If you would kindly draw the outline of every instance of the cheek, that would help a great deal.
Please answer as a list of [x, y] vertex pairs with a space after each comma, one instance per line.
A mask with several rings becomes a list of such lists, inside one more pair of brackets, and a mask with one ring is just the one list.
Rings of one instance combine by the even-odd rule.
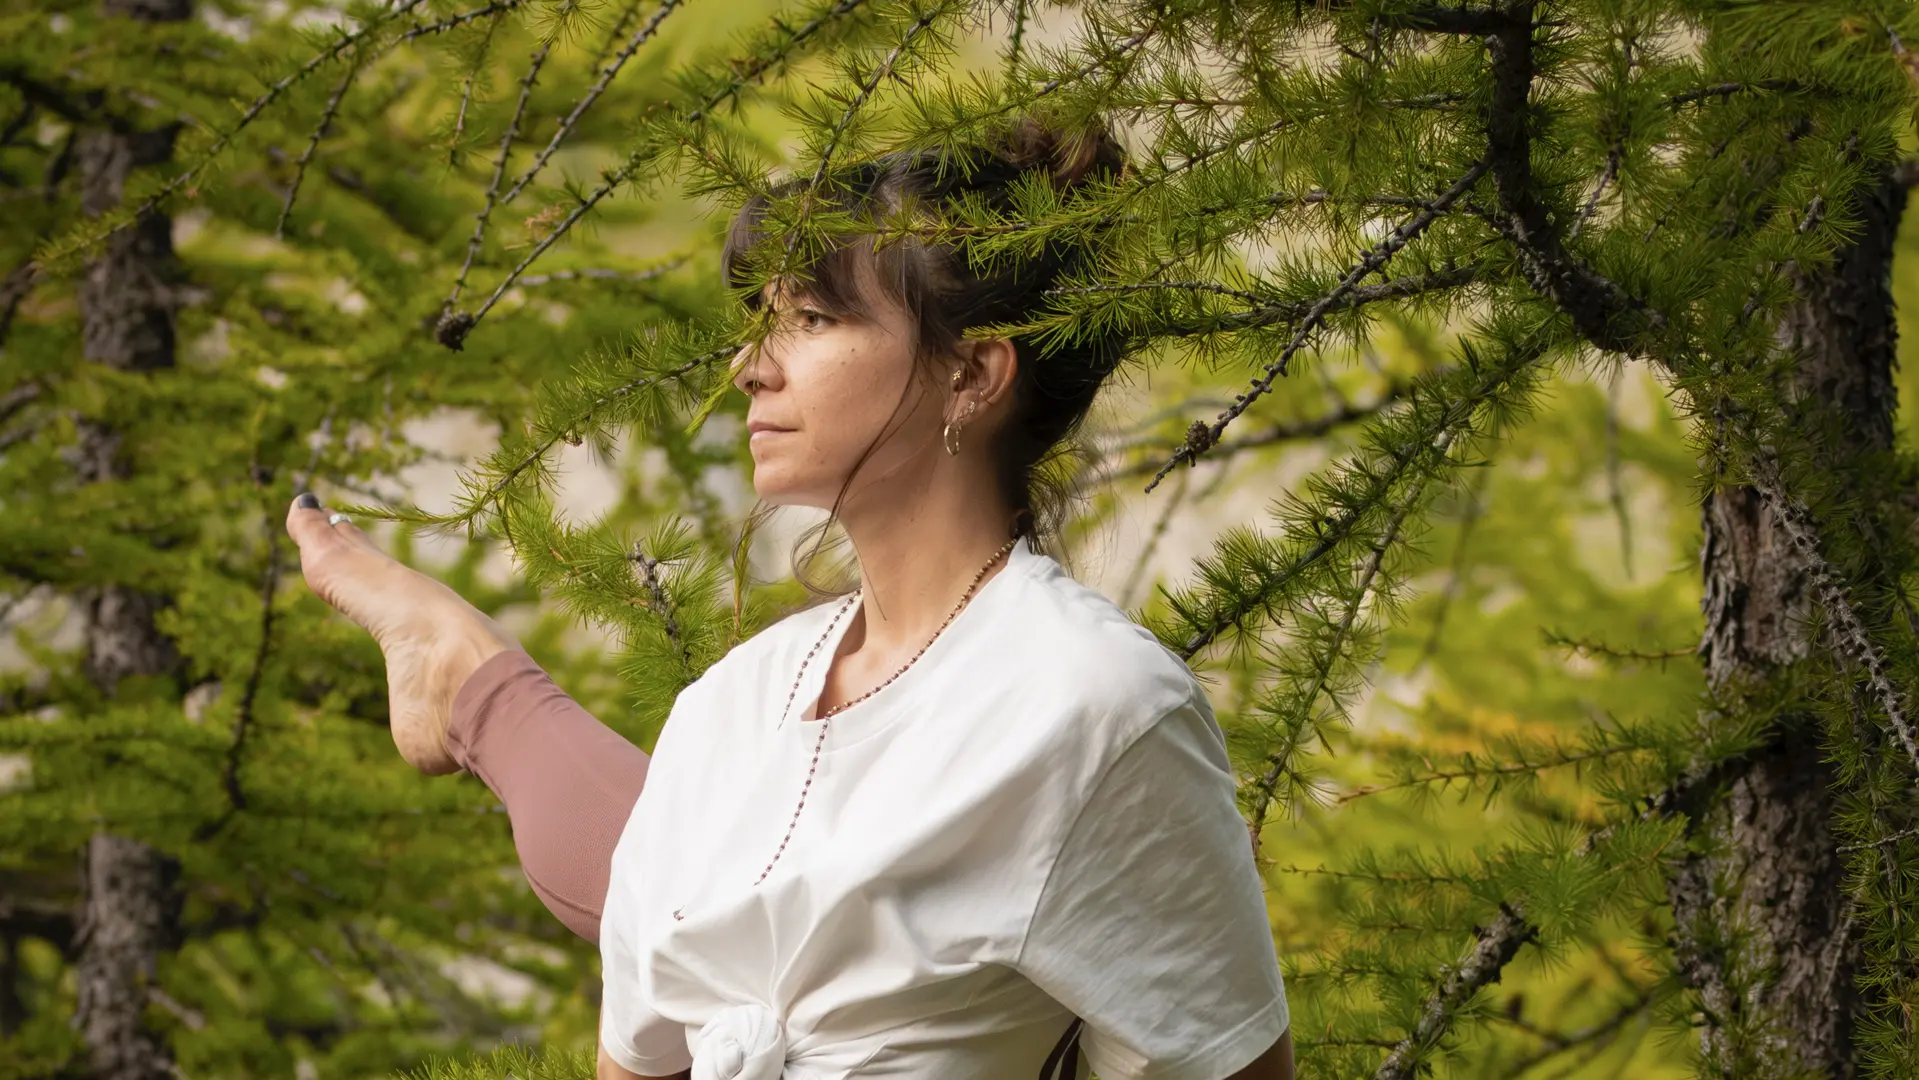
[[857, 456], [886, 431], [910, 420], [898, 412], [913, 407], [914, 394], [908, 385], [911, 362], [899, 354], [890, 340], [875, 341], [863, 334], [843, 341], [820, 358], [806, 393], [806, 411], [816, 448], [828, 457]]

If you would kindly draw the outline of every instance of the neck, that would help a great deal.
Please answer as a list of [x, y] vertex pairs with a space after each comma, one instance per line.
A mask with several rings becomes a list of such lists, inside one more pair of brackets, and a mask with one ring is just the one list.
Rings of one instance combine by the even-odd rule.
[[[935, 634], [962, 599], [983, 567], [987, 568], [973, 595], [1007, 567], [1013, 552], [993, 558], [1010, 538], [1011, 509], [1000, 511], [1000, 500], [969, 493], [931, 491], [909, 504], [841, 516], [860, 565], [862, 599], [838, 651], [843, 656], [857, 652], [884, 658], [915, 652]], [[982, 513], [981, 505], [995, 508]]]

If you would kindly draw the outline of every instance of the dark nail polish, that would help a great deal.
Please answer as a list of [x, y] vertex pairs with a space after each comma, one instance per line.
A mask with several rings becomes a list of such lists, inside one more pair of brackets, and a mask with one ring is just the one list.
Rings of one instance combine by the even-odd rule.
[[310, 492], [303, 492], [296, 499], [296, 506], [305, 509], [316, 510], [321, 508], [321, 504], [317, 497]]

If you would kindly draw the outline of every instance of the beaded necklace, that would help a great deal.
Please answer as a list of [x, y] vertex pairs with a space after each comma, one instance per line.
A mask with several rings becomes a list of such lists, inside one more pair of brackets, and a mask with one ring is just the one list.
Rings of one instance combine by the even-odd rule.
[[[883, 682], [857, 697], [829, 709], [817, 717], [820, 726], [809, 767], [794, 812], [783, 837], [768, 863], [752, 885], [756, 886], [766, 879], [786, 848], [794, 833], [817, 769], [831, 717], [869, 698], [897, 679], [916, 662], [939, 637], [973, 596], [987, 572], [1019, 542], [1016, 536], [997, 551], [978, 572], [959, 602], [927, 641], [909, 660]], [[861, 590], [856, 590], [835, 614], [800, 666], [782, 714], [781, 723], [785, 721], [805, 672], [840, 620], [860, 600]], [[673, 912], [675, 920], [683, 920], [683, 906]]]

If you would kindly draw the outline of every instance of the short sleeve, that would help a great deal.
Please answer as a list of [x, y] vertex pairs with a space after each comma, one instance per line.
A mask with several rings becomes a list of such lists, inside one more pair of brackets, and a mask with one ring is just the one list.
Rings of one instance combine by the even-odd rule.
[[607, 896], [602, 910], [599, 943], [602, 965], [602, 992], [599, 1039], [609, 1056], [624, 1069], [646, 1077], [670, 1077], [691, 1067], [684, 1025], [657, 1015], [648, 1002], [640, 979], [639, 959], [634, 944], [634, 896], [630, 876], [635, 870], [631, 851], [637, 824], [630, 819], [615, 850]]
[[1116, 759], [1080, 811], [1040, 894], [1016, 966], [1028, 979], [1086, 1022], [1081, 1042], [1090, 1066], [1104, 1080], [1224, 1080], [1256, 1059], [1286, 1033], [1289, 1015], [1264, 899], [1223, 740], [1208, 708], [1191, 701], [1163, 717]]

